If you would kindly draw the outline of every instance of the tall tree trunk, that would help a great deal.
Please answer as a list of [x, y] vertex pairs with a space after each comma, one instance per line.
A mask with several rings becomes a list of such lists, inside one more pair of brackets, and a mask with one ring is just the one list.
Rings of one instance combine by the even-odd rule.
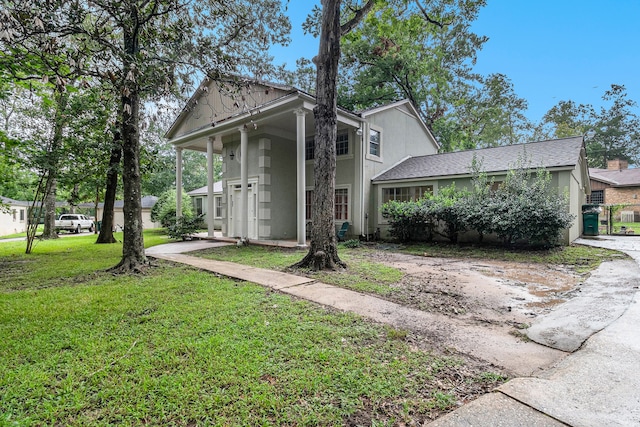
[[293, 267], [311, 268], [316, 270], [346, 267], [345, 263], [338, 257], [336, 234], [334, 223], [335, 199], [335, 185], [337, 118], [336, 83], [338, 71], [338, 62], [340, 55], [340, 38], [341, 34], [340, 19], [340, 0], [323, 0], [322, 19], [319, 53], [314, 60], [317, 67], [316, 94], [317, 101], [314, 109], [315, 129], [314, 192], [314, 204], [310, 247], [308, 255]]
[[45, 239], [54, 239], [59, 237], [55, 229], [56, 209], [56, 202], [57, 182], [56, 173], [57, 171], [51, 168], [49, 171], [45, 187], [44, 208], [44, 227], [43, 232], [40, 238]]
[[118, 178], [118, 171], [122, 155], [122, 141], [120, 137], [120, 131], [115, 132], [107, 173], [106, 186], [100, 232], [98, 237], [96, 243], [115, 243], [117, 239], [113, 236], [114, 218], [114, 208], [117, 190]]
[[[139, 118], [140, 98], [139, 87], [135, 77], [136, 69], [133, 60], [138, 51], [139, 39], [138, 28], [124, 28], [123, 35], [126, 54], [122, 77], [124, 84], [122, 98], [122, 120], [121, 127], [122, 141], [123, 171], [122, 176], [123, 182], [124, 204], [123, 208], [124, 221], [123, 256], [119, 264], [110, 270], [122, 273], [137, 271], [147, 262], [144, 249], [141, 196], [140, 150], [139, 137]], [[136, 11], [131, 11], [134, 16]]]
[[58, 237], [55, 229], [56, 209], [57, 181], [60, 153], [62, 145], [65, 112], [67, 105], [67, 94], [63, 92], [63, 88], [56, 88], [54, 95], [56, 103], [56, 109], [54, 119], [54, 130], [46, 161], [47, 177], [47, 181], [45, 189], [44, 208], [45, 213], [44, 218], [44, 229], [41, 238], [46, 239], [53, 239]]

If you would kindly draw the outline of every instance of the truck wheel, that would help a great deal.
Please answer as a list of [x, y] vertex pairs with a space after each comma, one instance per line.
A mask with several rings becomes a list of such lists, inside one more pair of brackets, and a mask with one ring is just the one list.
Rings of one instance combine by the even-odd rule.
[[89, 232], [92, 233], [94, 232], [94, 225], [92, 224], [89, 229]]
[[76, 234], [80, 234], [81, 232], [81, 225], [78, 225], [76, 230]]

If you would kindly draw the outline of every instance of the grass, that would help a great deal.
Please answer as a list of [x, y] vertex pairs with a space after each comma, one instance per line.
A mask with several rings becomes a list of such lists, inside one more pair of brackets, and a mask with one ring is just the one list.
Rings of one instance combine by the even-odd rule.
[[578, 273], [586, 273], [595, 269], [604, 261], [623, 258], [627, 256], [616, 251], [600, 248], [578, 245], [562, 246], [550, 249], [530, 250], [507, 249], [503, 247], [496, 246], [454, 245], [443, 243], [426, 243], [422, 244], [412, 244], [399, 247], [399, 250], [416, 255], [437, 257], [487, 259], [492, 259], [528, 263], [532, 263], [573, 266]]
[[[555, 248], [550, 250], [509, 250], [501, 247], [481, 246], [470, 246], [430, 243], [399, 245], [382, 244], [378, 247], [383, 249], [398, 250], [416, 255], [450, 258], [462, 258], [493, 259], [509, 261], [572, 266], [578, 274], [584, 274], [594, 270], [603, 261], [622, 258], [627, 256], [615, 251], [606, 249], [576, 245]], [[348, 264], [349, 268], [343, 271], [296, 271], [325, 283], [363, 292], [383, 296], [393, 296], [399, 290], [391, 285], [402, 279], [403, 273], [399, 270], [371, 260], [371, 250], [365, 247], [355, 248], [348, 248], [341, 244], [338, 248], [340, 258]], [[191, 254], [207, 258], [233, 262], [263, 268], [285, 271], [304, 256], [304, 252], [294, 249], [250, 245], [248, 246], [228, 246]]]
[[[343, 245], [339, 245], [339, 257], [348, 264], [349, 268], [343, 271], [322, 271], [318, 272], [309, 270], [298, 271], [310, 277], [326, 283], [361, 292], [371, 293], [384, 296], [392, 294], [395, 290], [391, 285], [403, 278], [403, 274], [400, 270], [369, 260], [367, 249], [359, 248], [348, 248]], [[262, 268], [284, 271], [304, 257], [305, 253], [301, 250], [272, 247], [266, 247], [254, 245], [247, 246], [228, 246], [200, 252], [192, 254], [207, 258], [240, 263]]]
[[[26, 232], [22, 232], [20, 233], [16, 233], [8, 235], [0, 236], [0, 240], [4, 239], [19, 238], [23, 237], [26, 238], [27, 234]], [[37, 228], [37, 233], [42, 233], [43, 229], [44, 229], [44, 225], [40, 224]]]
[[[0, 425], [36, 426], [47, 425], [91, 426], [118, 425], [336, 425], [352, 424], [387, 425], [424, 421], [443, 411], [452, 409], [468, 393], [456, 387], [459, 376], [451, 373], [461, 366], [459, 361], [416, 350], [405, 341], [405, 332], [373, 325], [354, 315], [334, 312], [257, 286], [162, 262], [143, 275], [115, 276], [102, 271], [118, 262], [122, 245], [96, 245], [91, 235], [39, 242], [31, 255], [24, 255], [24, 242], [0, 243], [0, 355]], [[482, 371], [469, 375], [470, 382], [493, 387], [498, 375]], [[149, 246], [167, 240], [156, 232], [147, 232], [144, 239]]]

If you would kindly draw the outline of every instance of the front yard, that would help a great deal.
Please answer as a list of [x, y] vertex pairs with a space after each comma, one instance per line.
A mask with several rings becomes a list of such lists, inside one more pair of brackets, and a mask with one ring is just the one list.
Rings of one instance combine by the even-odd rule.
[[[347, 313], [339, 313], [253, 285], [162, 262], [141, 276], [114, 276], [102, 271], [118, 262], [122, 245], [95, 245], [93, 234], [37, 243], [32, 255], [24, 255], [24, 242], [0, 243], [0, 419], [0, 425], [393, 425], [414, 422], [419, 425], [487, 391], [505, 378], [487, 365], [429, 351], [415, 345], [410, 332], [374, 324]], [[384, 293], [399, 274], [396, 269], [346, 256], [348, 262], [361, 269], [363, 290]], [[147, 244], [159, 244], [166, 240], [156, 232], [145, 234]]]

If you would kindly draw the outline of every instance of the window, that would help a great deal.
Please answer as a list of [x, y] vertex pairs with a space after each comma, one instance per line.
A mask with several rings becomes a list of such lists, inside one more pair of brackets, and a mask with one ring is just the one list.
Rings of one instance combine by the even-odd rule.
[[308, 138], [305, 142], [305, 160], [313, 160], [314, 158], [315, 146], [315, 139], [313, 136], [312, 138]]
[[376, 130], [370, 129], [369, 146], [369, 153], [372, 155], [380, 157], [380, 132]]
[[415, 190], [414, 197], [416, 200], [421, 198], [425, 196], [426, 195], [433, 195], [433, 187], [434, 186], [431, 185], [427, 186], [423, 186], [415, 187]]
[[195, 212], [197, 216], [199, 216], [203, 214], [203, 201], [202, 197], [199, 197], [195, 198]]
[[[336, 139], [336, 155], [338, 156], [345, 155], [349, 154], [349, 135], [347, 131], [338, 132]], [[308, 138], [305, 142], [305, 160], [313, 160], [315, 152], [315, 138]]]
[[348, 220], [348, 189], [335, 189], [335, 214], [334, 216], [336, 220]]
[[25, 221], [25, 211], [26, 210], [22, 209], [20, 211], [20, 221], [23, 222]]
[[410, 187], [399, 187], [397, 188], [387, 188], [383, 189], [383, 203], [393, 200], [401, 202], [411, 200], [410, 193]]
[[221, 218], [222, 216], [222, 196], [216, 196], [214, 197], [215, 209], [215, 218]]
[[307, 220], [311, 220], [312, 218], [313, 195], [313, 190], [307, 190], [305, 193], [305, 219]]
[[383, 188], [383, 193], [382, 195], [383, 203], [393, 200], [402, 202], [405, 201], [417, 200], [421, 198], [427, 194], [433, 194], [433, 188], [432, 184], [427, 186], [407, 187]]
[[590, 196], [588, 196], [588, 203], [593, 204], [604, 204], [604, 191], [602, 190], [598, 190], [596, 191], [592, 191]]
[[342, 133], [338, 133], [336, 141], [336, 154], [337, 156], [350, 154], [349, 153], [349, 143], [348, 132], [340, 132]]
[[[349, 220], [349, 192], [347, 188], [343, 188], [341, 189], [335, 189], [335, 203], [334, 220]], [[307, 190], [305, 193], [305, 220], [312, 220], [314, 190]]]

